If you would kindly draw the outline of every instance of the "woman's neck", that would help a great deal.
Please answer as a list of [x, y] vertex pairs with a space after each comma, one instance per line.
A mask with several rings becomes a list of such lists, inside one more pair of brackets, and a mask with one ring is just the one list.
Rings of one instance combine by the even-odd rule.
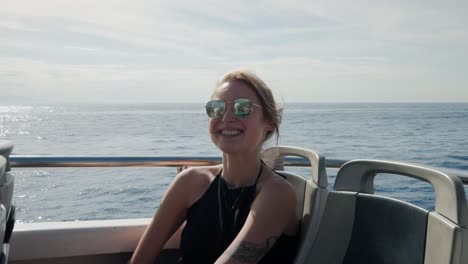
[[225, 181], [229, 187], [236, 188], [245, 186], [249, 186], [254, 184], [256, 180], [262, 165], [261, 162], [260, 155], [259, 153], [255, 155], [250, 155], [234, 156], [226, 154], [223, 154], [223, 165], [222, 176]]

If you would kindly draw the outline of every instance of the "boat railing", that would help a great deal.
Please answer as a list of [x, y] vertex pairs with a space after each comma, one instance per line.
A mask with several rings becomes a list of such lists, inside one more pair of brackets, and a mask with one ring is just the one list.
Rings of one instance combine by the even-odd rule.
[[[23, 168], [63, 167], [173, 167], [180, 171], [188, 167], [195, 166], [203, 166], [221, 164], [221, 157], [211, 156], [61, 156], [49, 155], [45, 156], [41, 155], [14, 155], [10, 156], [10, 167]], [[310, 167], [310, 161], [302, 158], [286, 157], [284, 160], [284, 166], [293, 167]], [[327, 161], [327, 168], [340, 168], [347, 160], [332, 159]]]
[[[32, 168], [55, 167], [173, 167], [180, 171], [188, 167], [197, 166], [215, 165], [221, 163], [221, 157], [213, 156], [68, 156], [46, 155], [10, 155], [10, 166], [14, 168]], [[307, 159], [294, 157], [286, 157], [284, 160], [284, 166], [289, 167], [309, 167], [310, 163]], [[456, 169], [440, 168], [434, 168], [456, 176], [466, 185], [468, 185], [468, 172]], [[326, 169], [337, 169], [350, 160], [338, 159], [332, 159], [326, 158]]]

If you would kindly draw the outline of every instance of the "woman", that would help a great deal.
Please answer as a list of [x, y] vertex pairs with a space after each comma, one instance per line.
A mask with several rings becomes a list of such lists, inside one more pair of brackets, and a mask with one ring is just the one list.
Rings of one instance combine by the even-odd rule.
[[271, 91], [262, 80], [249, 71], [238, 70], [226, 74], [220, 83], [215, 89], [211, 99], [206, 105], [206, 110], [209, 117], [208, 128], [212, 141], [222, 152], [222, 164], [214, 166], [194, 167], [181, 172], [170, 185], [152, 221], [143, 235], [132, 258], [131, 263], [153, 263], [164, 246], [175, 241], [180, 248], [181, 256], [180, 263], [292, 263], [295, 253], [299, 221], [296, 210], [296, 195], [292, 186], [285, 180], [265, 165], [260, 156], [263, 143], [275, 133], [277, 134], [280, 121], [280, 112], [277, 108]]

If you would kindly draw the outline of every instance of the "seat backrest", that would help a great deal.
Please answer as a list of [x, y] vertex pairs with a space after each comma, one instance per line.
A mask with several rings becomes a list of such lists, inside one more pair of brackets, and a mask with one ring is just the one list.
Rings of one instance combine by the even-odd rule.
[[358, 194], [356, 198], [356, 202], [354, 222], [350, 242], [343, 263], [383, 263], [424, 264], [425, 242], [428, 211], [401, 201], [374, 195], [362, 194]]
[[[4, 205], [0, 202], [0, 241], [3, 248], [3, 243], [5, 236], [6, 227], [7, 217], [7, 210], [6, 210]], [[0, 178], [4, 177], [6, 169], [6, 159], [2, 156], [0, 156]], [[0, 251], [1, 253], [1, 248]]]
[[13, 148], [13, 144], [9, 141], [5, 140], [0, 140], [0, 156], [5, 160], [4, 167], [0, 174], [0, 201], [5, 207], [8, 211], [11, 207], [11, 203], [13, 194], [13, 189], [14, 185], [13, 178], [9, 173], [10, 169], [9, 156], [11, 153]]
[[[463, 186], [458, 178], [438, 171], [417, 165], [395, 162], [371, 160], [357, 160], [346, 163], [339, 171], [335, 180], [334, 192], [330, 192], [321, 226], [316, 240], [310, 250], [310, 255], [318, 263], [423, 263], [427, 264], [444, 263], [457, 264], [468, 263], [468, 235], [467, 231], [468, 211]], [[431, 212], [400, 200], [374, 195], [373, 190], [374, 178], [378, 173], [384, 173], [392, 175], [403, 175], [428, 182], [433, 186], [436, 196], [435, 212]]]
[[6, 159], [6, 163], [5, 170], [6, 172], [10, 171], [10, 168], [9, 157], [12, 151], [14, 146], [12, 142], [8, 140], [0, 140], [0, 156], [2, 156]]
[[0, 234], [1, 256], [0, 256], [2, 260], [7, 261], [8, 257], [8, 244], [14, 227], [15, 211], [12, 202], [14, 183], [14, 177], [8, 172], [10, 171], [9, 156], [11, 153], [13, 148], [13, 144], [9, 141], [4, 140], [0, 140]]
[[7, 212], [3, 204], [0, 204], [0, 241], [2, 241], [1, 245], [0, 254], [0, 263], [4, 264], [6, 260], [9, 252], [7, 252], [8, 246], [4, 246], [4, 245], [3, 241], [5, 240], [7, 225]]
[[[311, 243], [310, 237], [314, 237], [318, 227], [325, 205], [326, 197], [328, 193], [327, 187], [328, 182], [325, 165], [325, 159], [323, 155], [318, 152], [301, 148], [280, 146], [265, 149], [261, 156], [268, 165], [286, 178], [295, 188], [297, 196], [297, 204], [299, 216], [301, 220], [300, 243], [297, 260], [301, 259], [304, 254], [304, 250], [308, 247], [308, 243]], [[291, 172], [284, 171], [284, 157], [291, 156], [301, 157], [309, 160], [311, 167], [311, 173], [310, 177], [304, 177]]]

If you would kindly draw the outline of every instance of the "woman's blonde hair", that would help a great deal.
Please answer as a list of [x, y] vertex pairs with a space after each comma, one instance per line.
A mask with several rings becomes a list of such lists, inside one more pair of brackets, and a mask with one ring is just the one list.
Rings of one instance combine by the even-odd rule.
[[279, 133], [279, 127], [281, 122], [282, 114], [282, 108], [278, 107], [276, 103], [272, 92], [270, 88], [266, 85], [264, 81], [259, 78], [256, 74], [249, 70], [242, 69], [238, 69], [227, 73], [223, 76], [222, 80], [218, 83], [218, 86], [226, 82], [237, 81], [241, 81], [253, 90], [258, 98], [262, 107], [262, 111], [265, 119], [274, 126], [274, 131], [267, 132], [264, 142], [270, 138], [276, 133], [276, 143], [278, 143]]

